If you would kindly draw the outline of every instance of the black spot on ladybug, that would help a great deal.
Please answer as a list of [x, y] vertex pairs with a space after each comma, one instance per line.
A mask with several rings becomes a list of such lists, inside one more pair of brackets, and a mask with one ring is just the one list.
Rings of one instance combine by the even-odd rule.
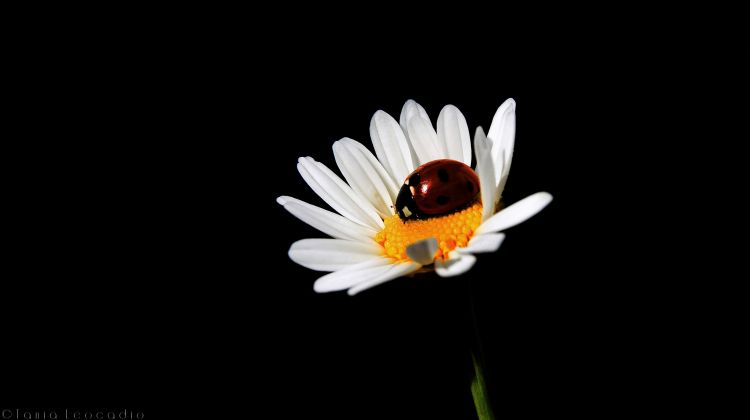
[[468, 166], [461, 162], [447, 159], [442, 159], [429, 162], [419, 167], [407, 177], [398, 194], [394, 208], [402, 220], [424, 219], [454, 212], [468, 205], [476, 200], [480, 188], [479, 179], [475, 172]]

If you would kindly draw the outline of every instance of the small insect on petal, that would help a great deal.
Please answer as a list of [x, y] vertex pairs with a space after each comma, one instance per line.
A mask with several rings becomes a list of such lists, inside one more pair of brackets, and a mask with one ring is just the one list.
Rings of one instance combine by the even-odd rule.
[[419, 167], [407, 177], [397, 197], [396, 204], [397, 211], [402, 220], [425, 219], [449, 213], [468, 205], [476, 199], [480, 191], [479, 179], [476, 173], [464, 163], [448, 159], [443, 159], [430, 162]]

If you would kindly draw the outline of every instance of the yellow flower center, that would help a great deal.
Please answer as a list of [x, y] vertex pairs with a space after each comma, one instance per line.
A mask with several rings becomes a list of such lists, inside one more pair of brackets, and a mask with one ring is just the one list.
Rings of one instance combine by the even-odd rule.
[[384, 247], [386, 255], [399, 261], [405, 261], [409, 260], [406, 253], [406, 248], [416, 242], [431, 237], [437, 238], [439, 248], [436, 254], [436, 258], [446, 258], [449, 252], [458, 247], [465, 247], [482, 221], [482, 204], [478, 199], [474, 204], [460, 211], [447, 215], [420, 220], [403, 221], [397, 214], [384, 220], [384, 229], [376, 235], [375, 240]]

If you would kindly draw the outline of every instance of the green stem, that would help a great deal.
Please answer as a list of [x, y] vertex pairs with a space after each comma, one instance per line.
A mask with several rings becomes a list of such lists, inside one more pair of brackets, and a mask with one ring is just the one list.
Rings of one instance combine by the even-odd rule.
[[475, 406], [479, 420], [494, 420], [494, 416], [490, 407], [485, 383], [481, 367], [475, 355], [472, 352], [472, 358], [475, 375], [471, 383], [471, 390]]
[[482, 370], [483, 364], [483, 355], [481, 339], [475, 306], [472, 279], [467, 282], [468, 288], [468, 294], [472, 327], [474, 334], [474, 339], [472, 347], [472, 359], [474, 374], [471, 383], [471, 390], [477, 414], [479, 420], [494, 420], [494, 415], [491, 409], [487, 389]]

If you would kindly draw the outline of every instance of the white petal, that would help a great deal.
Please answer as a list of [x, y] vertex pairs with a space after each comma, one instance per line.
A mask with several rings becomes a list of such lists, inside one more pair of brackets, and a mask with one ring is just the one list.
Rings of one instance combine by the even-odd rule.
[[348, 267], [343, 269], [323, 276], [317, 279], [314, 285], [314, 290], [319, 293], [343, 290], [365, 281], [378, 278], [385, 273], [387, 273], [393, 265], [393, 260], [382, 257], [378, 257]]
[[384, 226], [374, 207], [323, 164], [317, 162], [309, 157], [299, 159], [298, 170], [309, 186], [328, 204], [340, 214], [351, 220], [376, 229], [380, 229]]
[[500, 185], [502, 177], [506, 177], [509, 171], [513, 153], [516, 125], [516, 117], [515, 112], [516, 106], [515, 102], [512, 98], [507, 100], [499, 107], [494, 116], [488, 134], [487, 134], [493, 144], [493, 158], [496, 163], [496, 182]]
[[447, 157], [446, 152], [438, 142], [437, 136], [429, 121], [419, 117], [412, 117], [407, 123], [409, 137], [409, 141], [413, 148], [419, 160], [420, 165], [433, 160], [442, 159]]
[[[504, 192], [504, 187], [508, 177], [506, 172], [506, 175], [502, 175], [496, 189], [496, 199], [499, 201], [502, 196], [503, 190]], [[495, 163], [502, 166], [494, 168], [496, 174], [500, 173], [504, 173], [505, 169], [505, 163], [506, 151], [502, 149], [500, 159], [496, 160]]]
[[456, 251], [463, 253], [468, 253], [472, 254], [479, 253], [488, 253], [497, 251], [505, 238], [505, 234], [501, 233], [487, 233], [480, 235], [475, 235], [469, 242], [467, 247], [463, 248], [457, 248]]
[[348, 294], [352, 296], [360, 292], [389, 281], [416, 271], [421, 267], [420, 265], [412, 262], [402, 263], [391, 266], [389, 270], [386, 272], [373, 277], [366, 280], [349, 289]]
[[439, 115], [437, 122], [437, 136], [439, 141], [444, 145], [448, 158], [465, 163], [470, 166], [472, 157], [471, 152], [471, 142], [469, 129], [465, 118], [459, 110], [454, 105], [446, 105]]
[[372, 117], [370, 125], [370, 133], [372, 141], [377, 157], [385, 168], [393, 178], [393, 180], [397, 185], [401, 185], [406, 178], [416, 167], [415, 163], [412, 158], [412, 153], [403, 130], [391, 116], [382, 111], [377, 111]]
[[407, 129], [407, 124], [409, 120], [414, 116], [418, 116], [430, 122], [429, 117], [427, 113], [423, 107], [413, 100], [410, 99], [406, 101], [402, 109], [400, 116], [399, 122], [404, 132], [408, 132]]
[[[420, 159], [418, 157], [412, 143], [409, 139], [408, 123], [411, 118], [416, 117], [423, 119], [431, 127], [431, 123], [428, 114], [421, 105], [410, 99], [405, 102], [401, 112], [399, 122], [402, 129], [406, 136], [407, 140], [409, 140], [409, 144], [410, 151], [415, 167], [419, 166]], [[400, 182], [404, 180], [396, 180]]]
[[530, 218], [540, 211], [551, 202], [552, 196], [546, 192], [538, 192], [502, 210], [480, 225], [476, 232], [477, 235], [492, 232], [498, 232], [521, 223]]
[[438, 241], [434, 238], [428, 238], [409, 245], [406, 250], [407, 256], [412, 260], [422, 265], [426, 265], [431, 264], [434, 260], [435, 254], [438, 249]]
[[335, 213], [329, 211], [288, 196], [282, 196], [277, 198], [277, 202], [283, 206], [289, 212], [304, 222], [326, 234], [336, 238], [371, 243], [378, 231], [372, 228], [363, 226]]
[[394, 214], [393, 206], [398, 190], [393, 180], [380, 163], [363, 145], [351, 139], [345, 138], [334, 143], [333, 148], [335, 159], [339, 168], [350, 186], [368, 200], [374, 207], [382, 219]]
[[294, 262], [312, 270], [325, 271], [334, 271], [375, 258], [381, 258], [382, 252], [382, 247], [375, 243], [367, 243], [336, 239], [303, 239], [292, 244], [288, 252], [289, 256]]
[[449, 258], [447, 261], [437, 260], [435, 262], [435, 269], [438, 275], [442, 277], [450, 277], [462, 274], [472, 268], [476, 261], [476, 257], [470, 254], [464, 254], [454, 251], [449, 254]]
[[483, 215], [482, 220], [484, 221], [490, 218], [494, 212], [496, 204], [496, 197], [495, 195], [497, 190], [495, 182], [493, 161], [491, 155], [491, 145], [480, 126], [476, 130], [474, 143], [477, 162], [477, 166], [476, 171], [480, 181], [480, 189], [483, 206]]

